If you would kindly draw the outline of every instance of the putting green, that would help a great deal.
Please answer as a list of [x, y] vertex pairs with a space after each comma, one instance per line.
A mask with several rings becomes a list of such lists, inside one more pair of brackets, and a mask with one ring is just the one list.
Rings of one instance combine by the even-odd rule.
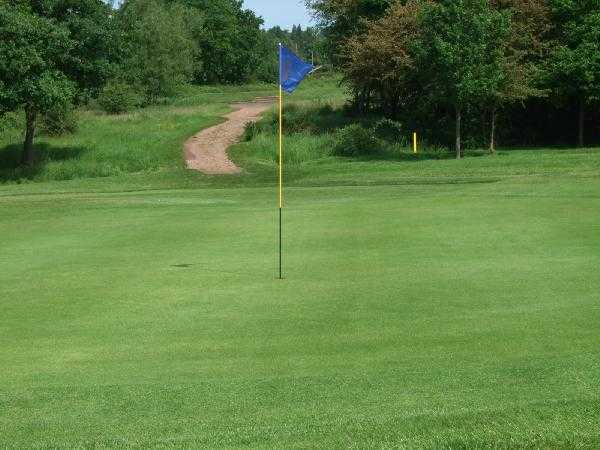
[[18, 447], [323, 447], [600, 447], [600, 275], [600, 180], [597, 176], [571, 177], [567, 174], [557, 177], [509, 177], [488, 182], [363, 186], [297, 187], [287, 190], [285, 265], [286, 281], [276, 281], [276, 189], [249, 187], [100, 193], [76, 189], [62, 194], [4, 190], [1, 196], [0, 444]]

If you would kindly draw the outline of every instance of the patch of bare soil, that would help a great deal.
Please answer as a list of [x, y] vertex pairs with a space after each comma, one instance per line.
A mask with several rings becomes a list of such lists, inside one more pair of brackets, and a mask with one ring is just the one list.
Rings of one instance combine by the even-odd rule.
[[193, 136], [184, 143], [184, 155], [187, 167], [193, 170], [197, 170], [207, 174], [231, 174], [240, 173], [241, 169], [229, 159], [227, 151], [230, 146], [238, 142], [244, 132], [247, 123], [259, 120], [262, 113], [273, 105], [272, 99], [268, 98], [248, 103], [238, 103], [231, 105], [236, 109], [226, 116], [227, 121], [221, 124], [206, 129]]

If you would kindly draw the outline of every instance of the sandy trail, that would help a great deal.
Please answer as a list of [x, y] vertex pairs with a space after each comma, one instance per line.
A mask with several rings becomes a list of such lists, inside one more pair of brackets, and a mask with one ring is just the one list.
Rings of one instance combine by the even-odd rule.
[[189, 169], [197, 170], [207, 174], [231, 174], [240, 173], [241, 169], [230, 160], [227, 153], [228, 148], [239, 141], [243, 134], [246, 123], [258, 121], [261, 114], [272, 106], [273, 102], [269, 99], [248, 103], [239, 103], [231, 105], [236, 110], [225, 116], [228, 120], [222, 124], [205, 129], [187, 140], [184, 145], [184, 153], [186, 164]]

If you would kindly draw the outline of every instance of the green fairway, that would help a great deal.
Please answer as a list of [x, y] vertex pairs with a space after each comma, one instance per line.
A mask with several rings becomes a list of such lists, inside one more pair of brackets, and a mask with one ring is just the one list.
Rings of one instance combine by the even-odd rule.
[[[233, 88], [199, 88], [171, 104], [113, 117], [82, 111], [84, 121], [75, 135], [40, 140], [46, 159], [34, 171], [18, 172], [6, 165], [17, 146], [17, 130], [2, 135], [0, 202], [0, 447], [33, 448], [159, 447], [284, 448], [353, 448], [600, 447], [600, 287], [600, 149], [501, 150], [494, 158], [472, 150], [462, 162], [427, 152], [412, 157], [406, 149], [369, 158], [345, 159], [326, 153], [332, 134], [297, 133], [286, 136], [285, 280], [277, 281], [276, 136], [266, 132], [233, 148], [231, 157], [247, 171], [239, 176], [207, 176], [182, 169], [181, 142], [201, 128], [220, 121], [229, 101], [269, 94], [267, 86]], [[335, 80], [313, 81], [293, 99], [318, 103], [324, 95], [339, 104], [343, 98]]]
[[[125, 192], [85, 192], [85, 185], [63, 183], [5, 187], [0, 191], [2, 246], [0, 349], [0, 443], [10, 447], [316, 447], [597, 447], [600, 443], [600, 323], [598, 266], [600, 262], [600, 180], [597, 175], [517, 176], [483, 182], [430, 183], [407, 178], [402, 169], [395, 176], [399, 185], [300, 187], [287, 190], [285, 281], [276, 280], [275, 189], [260, 187], [177, 189]], [[446, 170], [460, 171], [462, 162], [448, 161]], [[62, 187], [64, 194], [41, 193], [43, 186], [48, 191]]]
[[253, 449], [600, 450], [600, 0], [290, 0], [0, 0], [0, 450], [109, 449]]

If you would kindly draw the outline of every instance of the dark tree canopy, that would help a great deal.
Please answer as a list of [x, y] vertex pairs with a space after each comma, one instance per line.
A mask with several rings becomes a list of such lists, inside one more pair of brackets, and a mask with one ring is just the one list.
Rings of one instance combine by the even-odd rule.
[[193, 33], [202, 28], [202, 19], [197, 11], [178, 3], [165, 4], [157, 0], [127, 0], [122, 6], [116, 19], [121, 33], [119, 70], [116, 76], [117, 80], [133, 87], [144, 99], [145, 103], [152, 103], [161, 98], [174, 95], [180, 86], [191, 81], [195, 73], [201, 66], [199, 49]]
[[465, 128], [471, 142], [489, 143], [490, 152], [494, 152], [498, 128], [501, 138], [512, 143], [541, 144], [568, 143], [574, 134], [576, 115], [579, 144], [583, 145], [585, 136], [600, 143], [599, 119], [600, 37], [600, 3], [596, 0], [393, 0], [308, 0], [330, 49], [335, 49], [336, 59], [354, 96], [353, 105], [358, 112], [377, 111], [422, 131], [435, 141], [449, 146], [453, 134], [457, 150], [461, 147], [460, 130]]
[[26, 116], [26, 128], [23, 161], [31, 165], [35, 158], [33, 144], [36, 119], [38, 115], [52, 108], [72, 102], [78, 89], [94, 89], [100, 87], [110, 72], [110, 38], [105, 34], [109, 10], [100, 0], [71, 1], [63, 0], [30, 1], [18, 0], [5, 0], [0, 5], [0, 108], [5, 111], [23, 108]]
[[344, 51], [342, 47], [345, 40], [362, 32], [365, 30], [367, 20], [374, 20], [383, 16], [387, 10], [394, 2], [394, 0], [306, 0], [305, 3], [313, 12], [329, 44], [327, 47], [328, 57], [334, 62], [338, 64], [343, 63], [343, 59], [342, 55]]
[[600, 100], [600, 2], [596, 0], [565, 1], [551, 0], [550, 4], [555, 25], [554, 34], [557, 43], [552, 49], [548, 65], [551, 84], [556, 94], [563, 100], [574, 102], [578, 104], [578, 142], [580, 146], [584, 146], [585, 136], [585, 111]]
[[202, 65], [196, 73], [196, 81], [204, 83], [238, 83], [247, 81], [254, 72], [260, 61], [260, 57], [256, 50], [260, 45], [262, 19], [256, 16], [254, 12], [243, 8], [243, 2], [239, 0], [183, 0], [186, 5], [199, 11], [203, 15], [204, 25], [194, 36], [199, 46], [202, 56]]
[[73, 42], [73, 47], [67, 56], [64, 72], [82, 88], [96, 90], [102, 86], [111, 75], [114, 68], [113, 64], [118, 50], [114, 33], [113, 12], [109, 5], [100, 0], [7, 0], [7, 3], [19, 4], [30, 10], [35, 15], [52, 20], [68, 31], [69, 37]]

